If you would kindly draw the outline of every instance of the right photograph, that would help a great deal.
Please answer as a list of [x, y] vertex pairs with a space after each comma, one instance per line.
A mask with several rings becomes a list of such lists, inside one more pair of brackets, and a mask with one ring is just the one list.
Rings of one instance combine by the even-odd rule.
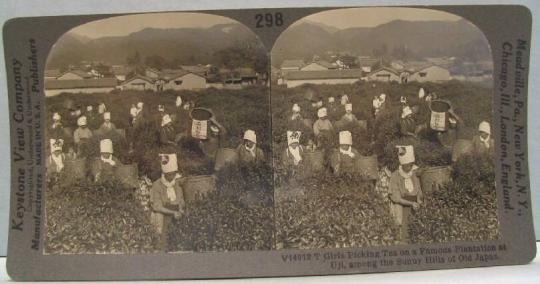
[[276, 249], [304, 249], [362, 247], [492, 240], [500, 238], [495, 181], [493, 128], [493, 62], [489, 44], [482, 32], [473, 24], [460, 16], [432, 9], [375, 7], [330, 10], [308, 16], [296, 22], [280, 35], [271, 52], [271, 96], [274, 175], [275, 237]]

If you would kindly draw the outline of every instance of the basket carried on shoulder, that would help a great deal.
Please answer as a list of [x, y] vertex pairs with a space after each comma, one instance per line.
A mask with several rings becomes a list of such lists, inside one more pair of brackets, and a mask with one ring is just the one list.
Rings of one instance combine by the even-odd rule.
[[356, 169], [359, 174], [364, 178], [368, 180], [374, 180], [378, 179], [378, 166], [377, 155], [365, 156], [360, 155], [356, 160]]
[[198, 200], [202, 200], [202, 199], [206, 198], [207, 194], [216, 190], [216, 184], [215, 177], [210, 175], [199, 175], [197, 176], [189, 176], [183, 179], [182, 184], [184, 193], [184, 197], [186, 204], [191, 204]]
[[314, 150], [316, 151], [304, 151], [303, 154], [304, 163], [305, 167], [305, 171], [306, 175], [310, 176], [319, 172], [323, 171], [324, 167], [324, 154], [323, 152], [319, 150]]
[[458, 139], [454, 144], [452, 150], [452, 162], [456, 162], [459, 158], [465, 155], [470, 154], [473, 150], [473, 146], [472, 141], [465, 139]]
[[117, 167], [115, 171], [115, 176], [122, 185], [129, 188], [135, 188], [139, 187], [138, 173], [138, 169], [137, 164], [131, 164], [127, 165], [122, 165]]
[[430, 167], [423, 171], [420, 177], [422, 189], [422, 191], [426, 194], [439, 190], [443, 186], [450, 182], [451, 178], [451, 166], [439, 166], [437, 167]]
[[448, 113], [449, 108], [450, 110], [450, 106], [447, 102], [440, 100], [433, 100], [430, 107], [431, 112], [430, 121], [430, 126], [432, 130], [439, 131], [446, 131], [448, 127], [447, 119]]
[[227, 166], [230, 166], [236, 164], [238, 160], [238, 154], [236, 150], [237, 149], [227, 148], [219, 148], [216, 154], [214, 169], [215, 171], [219, 171]]
[[69, 185], [73, 184], [79, 180], [85, 179], [87, 174], [87, 160], [83, 158], [82, 159], [66, 160], [65, 163], [64, 169], [65, 173], [64, 174], [64, 178], [63, 182], [67, 185]]

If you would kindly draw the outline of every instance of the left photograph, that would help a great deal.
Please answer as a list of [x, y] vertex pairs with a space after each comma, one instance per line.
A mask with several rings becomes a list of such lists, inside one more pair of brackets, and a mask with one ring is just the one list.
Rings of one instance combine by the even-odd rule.
[[268, 53], [262, 43], [250, 29], [230, 18], [201, 13], [156, 13], [113, 17], [84, 24], [74, 28], [59, 38], [49, 53], [45, 70], [46, 140], [46, 170], [44, 254], [115, 254], [138, 253], [270, 250], [274, 243], [273, 183]]

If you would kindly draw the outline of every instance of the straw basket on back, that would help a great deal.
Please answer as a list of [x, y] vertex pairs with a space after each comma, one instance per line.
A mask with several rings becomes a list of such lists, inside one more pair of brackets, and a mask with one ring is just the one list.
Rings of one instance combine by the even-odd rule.
[[303, 160], [304, 158], [305, 172], [306, 176], [311, 176], [318, 173], [322, 172], [324, 168], [324, 154], [323, 152], [319, 150], [314, 150], [316, 151], [304, 151], [303, 156], [304, 154]]
[[236, 150], [231, 148], [219, 148], [216, 154], [214, 169], [215, 171], [219, 171], [224, 168], [228, 166], [234, 165], [237, 163], [238, 159], [238, 155]]
[[79, 180], [86, 178], [87, 172], [87, 163], [86, 159], [76, 159], [72, 160], [66, 160], [64, 170], [65, 168], [65, 177], [64, 182], [67, 186], [73, 184]]
[[454, 143], [452, 151], [452, 161], [455, 162], [461, 157], [468, 154], [472, 153], [473, 149], [473, 145], [471, 141], [469, 140], [463, 139], [459, 139]]
[[138, 169], [137, 164], [130, 164], [128, 165], [124, 165], [117, 167], [115, 172], [115, 176], [123, 186], [130, 188], [135, 188], [139, 187], [138, 174]]
[[191, 204], [198, 200], [204, 199], [208, 194], [208, 193], [212, 192], [216, 190], [216, 184], [215, 177], [210, 175], [199, 175], [197, 176], [189, 176], [184, 179], [182, 183], [184, 191], [184, 196], [186, 204]]
[[439, 166], [437, 167], [432, 167], [428, 168], [421, 174], [420, 178], [421, 182], [422, 190], [425, 194], [429, 194], [440, 189], [444, 185], [451, 181], [451, 166]]
[[364, 179], [371, 180], [376, 180], [378, 177], [378, 165], [377, 156], [375, 155], [367, 156], [363, 156], [361, 155], [357, 157], [356, 162], [356, 170]]

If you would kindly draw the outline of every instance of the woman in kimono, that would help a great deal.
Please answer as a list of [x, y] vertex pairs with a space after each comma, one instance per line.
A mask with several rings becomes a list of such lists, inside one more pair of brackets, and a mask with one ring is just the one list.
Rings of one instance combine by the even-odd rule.
[[331, 140], [334, 127], [328, 118], [327, 112], [327, 108], [320, 108], [317, 113], [318, 119], [313, 126], [313, 130], [317, 147], [322, 149], [327, 150], [331, 147]]
[[400, 133], [402, 137], [417, 138], [416, 127], [416, 122], [412, 109], [408, 106], [403, 106], [400, 121]]
[[237, 151], [239, 159], [239, 163], [241, 167], [250, 168], [253, 166], [264, 162], [264, 154], [262, 150], [257, 146], [257, 139], [255, 131], [251, 130], [246, 130], [244, 134], [244, 142], [237, 147]]
[[152, 222], [158, 232], [161, 236], [160, 241], [160, 247], [166, 251], [168, 242], [169, 226], [173, 218], [178, 219], [184, 214], [185, 206], [184, 192], [180, 182], [181, 177], [178, 172], [177, 154], [160, 154], [162, 174], [160, 178], [155, 181], [152, 185], [151, 194]]
[[337, 152], [332, 156], [331, 164], [335, 174], [347, 173], [351, 173], [355, 171], [356, 163], [356, 159], [358, 159], [359, 155], [358, 151], [352, 147], [352, 135], [350, 131], [341, 131], [339, 134], [339, 148]]
[[342, 117], [341, 120], [347, 124], [351, 125], [351, 124], [355, 125], [358, 124], [358, 120], [356, 116], [353, 113], [353, 107], [351, 103], [349, 103], [345, 105], [344, 110], [345, 108], [345, 113]]
[[118, 167], [122, 165], [120, 161], [113, 155], [113, 143], [111, 139], [102, 139], [100, 142], [100, 157], [94, 161], [92, 168], [94, 172], [94, 181], [99, 182], [112, 181], [115, 177], [115, 172]]
[[87, 118], [84, 116], [80, 116], [77, 121], [78, 127], [73, 134], [75, 146], [77, 150], [77, 156], [81, 158], [88, 158], [91, 152], [90, 147], [90, 140], [93, 135], [92, 131], [88, 128], [87, 123]]
[[106, 112], [104, 113], [103, 114], [103, 122], [100, 126], [98, 130], [99, 133], [104, 136], [107, 137], [115, 136], [117, 132], [117, 130], [115, 124], [111, 122], [111, 114], [110, 112]]
[[389, 186], [390, 198], [393, 203], [393, 210], [397, 225], [400, 225], [401, 239], [405, 242], [409, 240], [408, 230], [408, 226], [410, 222], [411, 211], [419, 208], [423, 201], [423, 196], [420, 181], [417, 175], [418, 168], [415, 164], [414, 146], [408, 145], [406, 146], [398, 146], [398, 157], [400, 165], [397, 170], [392, 173]]
[[50, 156], [46, 159], [46, 167], [47, 179], [50, 181], [58, 179], [60, 174], [64, 172], [66, 157], [62, 151], [63, 147], [63, 139], [50, 139], [50, 148], [51, 152]]
[[303, 156], [304, 148], [300, 145], [300, 141], [301, 131], [287, 131], [287, 143], [288, 145], [284, 153], [282, 162], [284, 167], [288, 173], [295, 175], [301, 168], [303, 164]]
[[491, 137], [491, 128], [489, 123], [483, 120], [479, 125], [478, 134], [474, 136], [472, 140], [473, 148], [474, 153], [480, 155], [492, 155], [494, 150], [494, 141]]
[[161, 153], [175, 153], [177, 145], [176, 138], [176, 131], [173, 125], [172, 119], [169, 114], [164, 114], [161, 119], [161, 127], [159, 133], [159, 140], [161, 148]]

